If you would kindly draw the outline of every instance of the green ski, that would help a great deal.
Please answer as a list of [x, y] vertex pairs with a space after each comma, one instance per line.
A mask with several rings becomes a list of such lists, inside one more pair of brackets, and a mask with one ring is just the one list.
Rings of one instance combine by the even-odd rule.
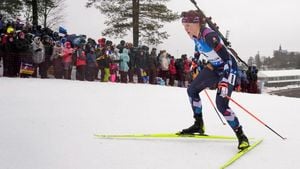
[[240, 158], [254, 148], [258, 145], [264, 140], [262, 139], [259, 140], [255, 142], [249, 147], [245, 149], [240, 151], [236, 154], [230, 159], [222, 166], [219, 168], [223, 169], [229, 166]]
[[213, 135], [209, 135], [191, 134], [187, 135], [187, 134], [182, 135], [175, 133], [155, 133], [153, 134], [95, 134], [96, 139], [97, 138], [118, 139], [167, 139], [186, 138], [201, 139], [220, 140], [236, 140], [236, 137], [232, 136]]

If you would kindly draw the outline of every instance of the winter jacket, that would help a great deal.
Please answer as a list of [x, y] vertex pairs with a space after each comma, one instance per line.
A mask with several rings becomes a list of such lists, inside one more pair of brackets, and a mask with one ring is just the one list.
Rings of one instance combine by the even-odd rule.
[[120, 68], [119, 67], [120, 71], [122, 71], [127, 72], [129, 69], [128, 62], [129, 64], [130, 58], [128, 54], [128, 49], [124, 48], [123, 47], [123, 51], [120, 55], [120, 59], [121, 61], [119, 66]]
[[17, 53], [21, 60], [21, 62], [28, 63], [32, 63], [33, 61], [32, 57], [31, 46], [30, 42], [25, 39], [17, 39], [15, 43]]
[[111, 62], [110, 57], [105, 54], [101, 56], [97, 59], [99, 67], [102, 68], [109, 68], [109, 66]]
[[185, 73], [189, 73], [191, 69], [191, 64], [189, 60], [187, 59], [185, 59], [184, 62], [184, 71]]
[[152, 53], [147, 57], [147, 61], [148, 67], [149, 69], [154, 70], [156, 69], [158, 65], [157, 60], [157, 56], [155, 52], [153, 53]]
[[161, 70], [166, 71], [169, 69], [169, 61], [167, 57], [167, 53], [165, 52], [161, 54], [159, 58], [159, 61]]
[[86, 60], [88, 68], [89, 67], [97, 67], [96, 56], [96, 54], [94, 53], [87, 53], [86, 58], [87, 56]]
[[77, 61], [76, 62], [76, 66], [79, 66], [86, 65], [86, 56], [85, 52], [81, 49], [77, 49], [76, 51], [76, 55]]
[[33, 61], [34, 63], [39, 64], [45, 61], [45, 50], [43, 44], [41, 43], [39, 39], [40, 39], [39, 37], [35, 37], [33, 43], [32, 41], [32, 45]]
[[170, 60], [169, 68], [169, 72], [171, 75], [175, 75], [176, 73], [176, 71], [175, 60], [173, 59]]
[[53, 45], [47, 42], [45, 42], [43, 43], [45, 51], [45, 56], [46, 60], [50, 60], [51, 57], [53, 52]]
[[62, 57], [63, 53], [63, 48], [62, 47], [54, 46], [53, 48], [52, 57], [51, 55], [51, 60], [52, 60]]
[[140, 51], [136, 56], [135, 59], [135, 63], [137, 68], [141, 68], [144, 69], [146, 68], [146, 55], [145, 57], [146, 54], [145, 53]]
[[67, 63], [71, 63], [72, 61], [73, 48], [70, 47], [72, 46], [68, 43], [70, 42], [66, 42], [66, 46], [63, 50], [63, 62]]

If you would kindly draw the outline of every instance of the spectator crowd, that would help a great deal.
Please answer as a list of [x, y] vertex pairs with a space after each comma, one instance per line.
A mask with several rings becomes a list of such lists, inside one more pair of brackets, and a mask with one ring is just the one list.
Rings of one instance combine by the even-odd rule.
[[[71, 79], [91, 81], [131, 83], [145, 83], [184, 87], [187, 87], [192, 80], [205, 65], [205, 61], [201, 60], [199, 53], [195, 53], [193, 57], [189, 57], [183, 53], [180, 58], [176, 58], [165, 50], [157, 51], [156, 47], [150, 50], [148, 46], [144, 46], [135, 47], [129, 42], [122, 40], [117, 45], [105, 38], [100, 38], [96, 40], [88, 38], [84, 35], [68, 34], [64, 28], [60, 27], [58, 32], [39, 26], [33, 26], [28, 24], [24, 24], [18, 20], [5, 20], [0, 14], [0, 57], [2, 64], [3, 76], [8, 77], [14, 77], [29, 78], [27, 77], [42, 78]], [[237, 90], [247, 92], [254, 93], [249, 85], [256, 84], [257, 79], [253, 78], [251, 72], [241, 70]]]

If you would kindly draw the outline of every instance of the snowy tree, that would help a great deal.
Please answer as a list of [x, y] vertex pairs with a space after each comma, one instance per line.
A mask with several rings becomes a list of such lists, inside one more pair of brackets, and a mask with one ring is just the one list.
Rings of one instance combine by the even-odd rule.
[[39, 19], [45, 28], [46, 27], [51, 28], [62, 22], [63, 22], [63, 16], [62, 12], [65, 6], [64, 5], [65, 0], [40, 0], [39, 3]]
[[63, 21], [63, 13], [64, 4], [65, 0], [38, 0], [40, 1], [34, 0], [26, 0], [25, 6], [26, 5], [25, 15], [27, 20], [32, 20], [33, 25], [38, 25], [38, 21], [39, 22], [45, 27], [52, 28]]
[[171, 11], [171, 10], [164, 4], [170, 0], [117, 0], [113, 1], [97, 0], [88, 0], [86, 6], [89, 7], [94, 6], [102, 12], [108, 18], [105, 22], [107, 28], [102, 32], [103, 36], [108, 36], [117, 38], [121, 38], [127, 35], [128, 31], [132, 30], [133, 38], [133, 42], [134, 46], [138, 46], [139, 40], [148, 44], [152, 44], [154, 45], [161, 44], [163, 39], [167, 39], [169, 36], [166, 31], [160, 31], [163, 26], [162, 22], [171, 22], [179, 18], [178, 14]]

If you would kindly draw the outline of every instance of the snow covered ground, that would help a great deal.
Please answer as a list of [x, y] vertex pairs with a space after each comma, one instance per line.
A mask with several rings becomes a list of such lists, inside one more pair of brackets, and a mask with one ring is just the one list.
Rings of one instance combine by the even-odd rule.
[[[133, 84], [123, 84], [71, 81], [50, 79], [46, 80], [40, 79], [14, 79], [1, 77], [0, 82], [0, 169], [125, 169], [214, 169], [218, 168], [237, 152], [237, 141], [167, 140], [136, 140], [96, 139], [93, 134], [152, 133], [175, 132], [192, 124], [192, 114], [186, 94], [186, 89], [173, 87]], [[238, 116], [248, 137], [264, 138], [263, 143], [227, 168], [238, 169], [268, 168], [277, 169], [287, 168], [292, 169], [300, 168], [299, 156], [300, 152], [300, 134], [298, 125], [300, 120], [299, 110], [300, 106], [300, 99], [274, 96], [266, 94], [258, 95], [252, 94], [234, 93], [232, 97], [262, 120], [269, 126], [288, 139], [284, 141], [232, 103], [231, 106]], [[204, 107], [204, 115], [207, 133], [221, 135], [234, 135], [228, 125], [222, 125], [204, 93], [201, 95]], [[213, 100], [216, 91], [208, 91]]]

